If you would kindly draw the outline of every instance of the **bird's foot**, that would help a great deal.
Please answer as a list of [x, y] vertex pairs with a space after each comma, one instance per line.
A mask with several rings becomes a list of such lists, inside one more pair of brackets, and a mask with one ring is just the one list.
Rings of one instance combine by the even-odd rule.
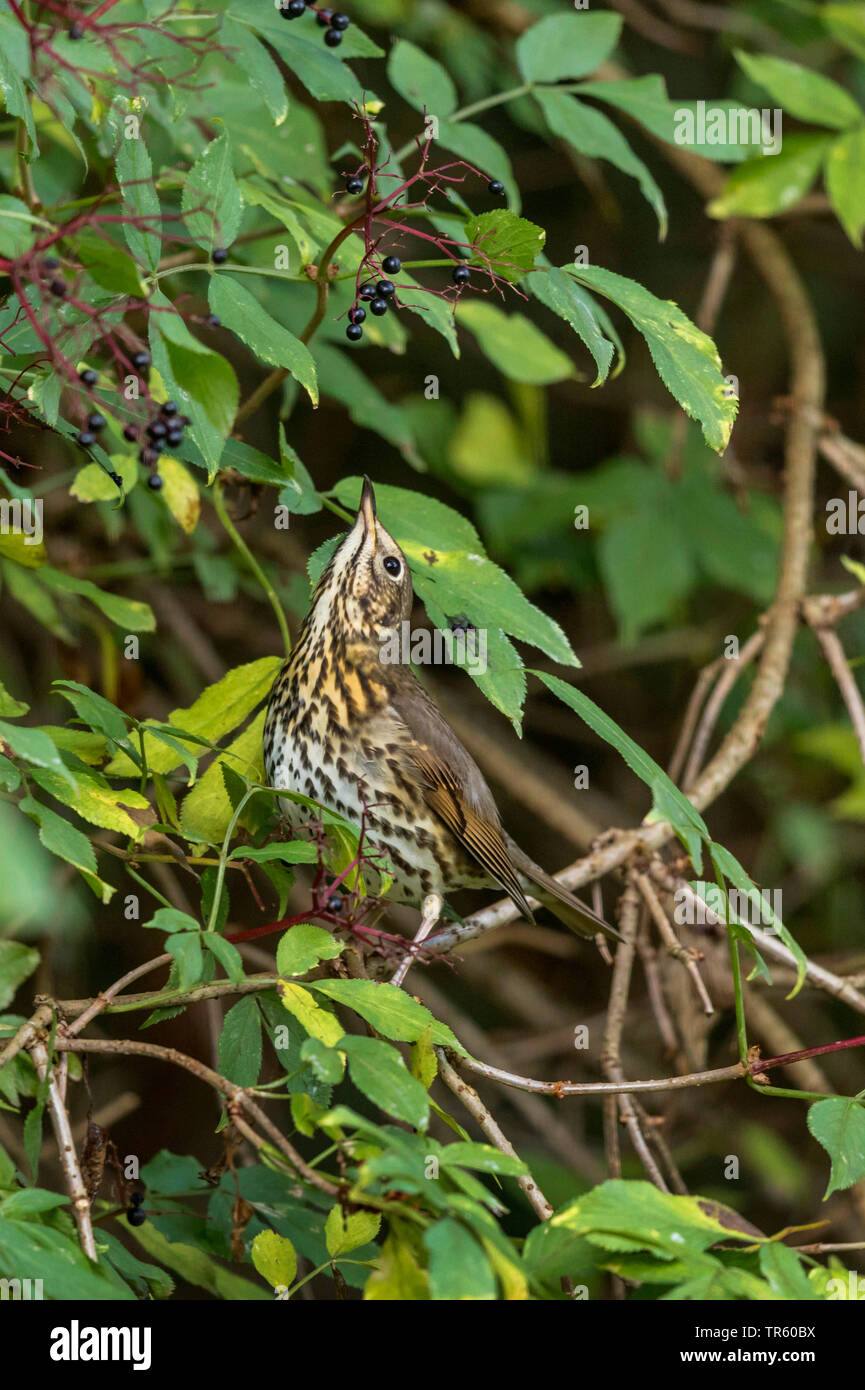
[[417, 949], [438, 923], [444, 906], [443, 898], [437, 893], [431, 893], [424, 900], [422, 907], [422, 919], [418, 930], [402, 961], [393, 976], [391, 983], [397, 987], [401, 987], [413, 962], [417, 955]]

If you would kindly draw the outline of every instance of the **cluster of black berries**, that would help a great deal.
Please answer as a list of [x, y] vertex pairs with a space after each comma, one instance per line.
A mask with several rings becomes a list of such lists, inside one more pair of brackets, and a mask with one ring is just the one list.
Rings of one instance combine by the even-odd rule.
[[127, 1222], [134, 1227], [139, 1227], [143, 1225], [147, 1219], [146, 1215], [140, 1208], [144, 1201], [144, 1193], [139, 1191], [135, 1191], [130, 1195], [128, 1208], [126, 1212]]
[[[368, 302], [370, 312], [377, 317], [382, 316], [387, 312], [396, 292], [396, 287], [390, 279], [382, 279], [377, 282], [367, 281], [359, 289], [359, 298]], [[354, 343], [363, 337], [362, 324], [366, 317], [366, 311], [363, 306], [358, 304], [351, 308], [348, 315], [350, 321], [346, 331], [346, 337]], [[389, 274], [398, 274], [401, 269], [401, 261], [396, 255], [388, 255], [382, 262], [383, 269]]]
[[[139, 452], [139, 461], [145, 466], [155, 470], [160, 455], [168, 448], [174, 449], [183, 443], [183, 429], [191, 423], [188, 416], [178, 414], [177, 403], [168, 400], [160, 408], [159, 414], [145, 429], [146, 440]], [[158, 472], [153, 471], [148, 479], [148, 486], [155, 491], [163, 487], [163, 479]], [[139, 427], [130, 423], [124, 429], [123, 433], [126, 440], [133, 441], [139, 438]]]
[[341, 45], [344, 31], [350, 26], [350, 19], [347, 14], [326, 9], [318, 9], [314, 6], [306, 4], [306, 0], [288, 0], [280, 5], [280, 15], [287, 20], [297, 19], [310, 9], [315, 12], [318, 25], [325, 29], [324, 42], [329, 48]]

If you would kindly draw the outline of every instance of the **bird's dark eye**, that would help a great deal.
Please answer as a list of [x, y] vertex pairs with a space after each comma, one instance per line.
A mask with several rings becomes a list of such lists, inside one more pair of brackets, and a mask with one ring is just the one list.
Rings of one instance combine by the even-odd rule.
[[391, 576], [395, 578], [401, 573], [402, 566], [400, 560], [393, 556], [388, 556], [383, 561], [383, 566], [386, 572]]

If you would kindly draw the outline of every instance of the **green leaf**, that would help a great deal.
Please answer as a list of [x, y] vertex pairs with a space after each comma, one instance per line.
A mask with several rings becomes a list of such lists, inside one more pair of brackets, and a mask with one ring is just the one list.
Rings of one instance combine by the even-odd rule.
[[58, 814], [28, 796], [19, 803], [19, 809], [35, 821], [39, 829], [39, 838], [46, 849], [76, 868], [103, 904], [107, 904], [116, 890], [98, 878], [95, 854], [88, 838]]
[[339, 1042], [339, 1049], [347, 1054], [350, 1077], [355, 1086], [375, 1104], [388, 1114], [422, 1131], [426, 1131], [429, 1115], [429, 1101], [423, 1086], [411, 1075], [397, 1050], [389, 1044], [373, 1038], [344, 1035]]
[[74, 778], [62, 760], [53, 742], [47, 734], [38, 729], [9, 724], [0, 720], [0, 742], [5, 742], [14, 755], [35, 766], [52, 770], [72, 788], [76, 785]]
[[202, 941], [205, 947], [210, 950], [224, 970], [227, 976], [232, 982], [237, 983], [245, 978], [245, 972], [243, 958], [237, 948], [230, 942], [220, 935], [218, 931], [202, 932]]
[[242, 859], [260, 863], [265, 863], [276, 860], [291, 863], [315, 863], [318, 859], [318, 850], [316, 845], [305, 840], [272, 842], [261, 847], [238, 846], [228, 855], [229, 859]]
[[751, 133], [747, 127], [731, 126], [728, 113], [742, 111], [741, 103], [724, 99], [711, 101], [711, 110], [721, 112], [727, 131], [736, 135], [734, 140], [715, 138], [726, 132], [709, 127], [703, 102], [703, 120], [699, 119], [700, 106], [694, 101], [670, 100], [667, 94], [665, 79], [657, 73], [619, 80], [581, 83], [579, 96], [597, 98], [632, 116], [654, 135], [669, 144], [681, 146], [683, 134], [688, 134], [687, 147], [705, 158], [723, 163], [737, 162], [753, 152], [753, 146], [744, 142]]
[[233, 369], [225, 358], [207, 348], [194, 337], [168, 300], [157, 294], [150, 299], [153, 307], [167, 310], [150, 315], [150, 344], [154, 362], [166, 389], [191, 419], [194, 440], [200, 450], [211, 481], [222, 455], [226, 439], [233, 427], [239, 401], [239, 386]]
[[260, 1301], [273, 1299], [269, 1291], [221, 1266], [215, 1258], [191, 1245], [169, 1241], [149, 1220], [143, 1226], [129, 1229], [128, 1233], [143, 1247], [152, 1258], [173, 1271], [183, 1280], [206, 1290], [219, 1300]]
[[[183, 734], [195, 735], [210, 744], [219, 742], [249, 716], [253, 709], [266, 698], [275, 677], [282, 664], [282, 659], [274, 656], [261, 658], [235, 667], [219, 680], [205, 688], [191, 706], [174, 709], [169, 713], [167, 723], [178, 730], [177, 737], [194, 757], [201, 757], [202, 746], [183, 739]], [[144, 747], [148, 765], [152, 771], [168, 774], [176, 770], [182, 761], [175, 750], [160, 743], [148, 731], [148, 721], [141, 727], [145, 730]], [[136, 767], [125, 755], [120, 755], [105, 769], [109, 774], [120, 776], [135, 775]]]
[[433, 1224], [424, 1234], [424, 1243], [429, 1253], [430, 1297], [436, 1301], [491, 1301], [496, 1299], [496, 1279], [484, 1250], [472, 1234], [458, 1220], [446, 1218]]
[[0, 681], [0, 716], [6, 718], [24, 716], [28, 711], [30, 706], [24, 702], [15, 699]]
[[380, 1229], [382, 1217], [374, 1212], [364, 1211], [346, 1212], [341, 1205], [337, 1205], [328, 1214], [325, 1224], [325, 1240], [328, 1253], [334, 1259], [347, 1254], [374, 1240]]
[[93, 232], [86, 232], [77, 234], [74, 240], [74, 254], [96, 283], [114, 293], [141, 299], [145, 293], [135, 261], [106, 237]]
[[464, 301], [457, 308], [457, 322], [475, 335], [482, 351], [499, 371], [511, 380], [544, 386], [573, 376], [572, 363], [532, 322], [520, 314], [509, 315], [490, 303], [478, 300]]
[[[343, 101], [354, 107], [373, 95], [362, 87], [351, 69], [321, 43], [321, 32], [313, 28], [309, 38], [296, 31], [301, 27], [284, 21], [272, 4], [263, 6], [256, 0], [240, 0], [232, 5], [233, 16], [251, 24], [285, 60], [288, 67], [316, 101]], [[381, 53], [353, 23], [340, 48], [340, 54], [350, 55], [355, 44], [372, 56]]]
[[335, 1048], [328, 1047], [316, 1038], [307, 1037], [301, 1045], [300, 1050], [301, 1060], [308, 1064], [317, 1078], [328, 1086], [333, 1086], [342, 1079], [345, 1068], [345, 1060], [342, 1054]]
[[646, 340], [654, 363], [663, 381], [688, 416], [700, 420], [707, 443], [719, 453], [726, 449], [739, 403], [729, 394], [717, 349], [711, 339], [694, 325], [675, 303], [658, 299], [636, 282], [594, 265], [563, 266], [576, 280], [619, 305]]
[[406, 102], [419, 111], [438, 116], [440, 120], [451, 113], [457, 105], [457, 92], [451, 77], [443, 66], [411, 42], [399, 38], [390, 51], [387, 66], [387, 75], [391, 84]]
[[264, 777], [262, 739], [266, 712], [262, 709], [247, 728], [227, 745], [222, 754], [213, 761], [203, 776], [185, 797], [181, 810], [181, 827], [188, 838], [221, 845], [233, 816], [234, 808], [226, 786], [225, 772], [238, 774], [260, 782]]
[[826, 154], [824, 174], [828, 196], [837, 215], [854, 246], [862, 250], [865, 224], [865, 124], [835, 140]]
[[247, 76], [251, 85], [264, 101], [277, 127], [281, 125], [288, 114], [289, 104], [284, 82], [279, 69], [265, 46], [241, 23], [230, 14], [223, 14], [220, 39], [229, 57]]
[[161, 232], [160, 201], [154, 185], [151, 160], [144, 141], [139, 138], [125, 138], [121, 142], [116, 162], [116, 172], [126, 203], [139, 221], [140, 226], [130, 222], [123, 223], [123, 231], [132, 256], [153, 272], [157, 269], [161, 254]]
[[[121, 495], [116, 483], [112, 481], [102, 466], [94, 462], [80, 468], [69, 488], [70, 495], [80, 502], [87, 503], [98, 501], [116, 502]], [[112, 455], [110, 460], [113, 469], [120, 476], [122, 485], [122, 494], [128, 494], [136, 485], [138, 478], [138, 460], [132, 455]]]
[[832, 145], [831, 137], [815, 135], [787, 136], [782, 149], [777, 154], [757, 157], [738, 166], [728, 177], [721, 193], [706, 206], [709, 215], [718, 218], [737, 216], [769, 217], [794, 205], [810, 188], [817, 176], [826, 154]]
[[275, 1289], [287, 1289], [293, 1284], [297, 1273], [297, 1256], [290, 1240], [273, 1230], [262, 1230], [255, 1236], [250, 1251], [253, 1264], [260, 1275]]
[[272, 366], [284, 368], [303, 385], [314, 405], [318, 403], [318, 391], [314, 359], [306, 346], [265, 311], [255, 296], [235, 279], [227, 275], [219, 274], [211, 278], [209, 293], [210, 308], [221, 318], [225, 327], [232, 329], [262, 361]]
[[617, 44], [622, 25], [621, 17], [611, 13], [583, 13], [542, 18], [520, 37], [516, 45], [516, 54], [520, 70], [526, 81], [532, 83], [554, 83], [563, 78], [579, 78], [593, 71], [610, 56]]
[[668, 224], [667, 211], [662, 191], [644, 162], [636, 156], [617, 128], [603, 113], [567, 94], [556, 89], [540, 87], [534, 94], [552, 131], [565, 140], [579, 153], [592, 158], [604, 158], [621, 170], [635, 178], [658, 219], [660, 240], [665, 238]]
[[490, 1145], [468, 1141], [449, 1143], [442, 1151], [440, 1161], [442, 1167], [460, 1167], [498, 1175], [519, 1176], [528, 1172], [527, 1165], [516, 1156], [504, 1153]]
[[792, 115], [803, 121], [844, 130], [863, 121], [863, 110], [849, 94], [836, 82], [795, 62], [765, 54], [751, 54], [736, 49], [734, 56], [747, 75], [759, 86], [764, 88], [776, 102]]
[[352, 1009], [372, 1025], [375, 1030], [396, 1041], [416, 1041], [430, 1027], [432, 1041], [460, 1053], [464, 1051], [447, 1025], [437, 1022], [426, 1008], [402, 990], [388, 983], [359, 979], [309, 982], [310, 989]]
[[[28, 251], [35, 240], [35, 229], [36, 219], [24, 202], [17, 198], [5, 194], [0, 196], [0, 236], [6, 257], [16, 259]], [[2, 68], [0, 68], [0, 87], [3, 83]]]
[[262, 1060], [261, 1018], [255, 996], [250, 994], [242, 998], [228, 1010], [224, 1019], [218, 1045], [218, 1070], [230, 1080], [243, 1087], [253, 1086], [258, 1081]]
[[533, 268], [537, 255], [543, 250], [546, 234], [542, 228], [506, 209], [499, 209], [468, 218], [465, 224], [465, 237], [474, 249], [470, 264], [481, 266], [513, 284], [518, 282], [526, 272]]
[[82, 1302], [116, 1300], [132, 1301], [135, 1297], [133, 1291], [121, 1282], [115, 1282], [107, 1277], [104, 1267], [94, 1263], [80, 1250], [74, 1237], [42, 1223], [0, 1219], [0, 1269], [4, 1278], [41, 1279], [45, 1298], [59, 1301]]
[[36, 130], [29, 97], [19, 72], [6, 43], [4, 34], [4, 40], [0, 45], [0, 91], [3, 95], [4, 103], [9, 115], [21, 118], [29, 140], [32, 153], [38, 153]]
[[829, 1154], [831, 1162], [830, 1180], [824, 1195], [824, 1201], [835, 1191], [844, 1190], [865, 1177], [865, 1108], [859, 1100], [830, 1097], [809, 1107], [807, 1121], [810, 1132]]
[[46, 565], [40, 572], [40, 581], [56, 592], [80, 596], [92, 603], [113, 623], [126, 632], [155, 632], [156, 623], [153, 611], [147, 603], [108, 593], [88, 580], [76, 577]]
[[614, 354], [614, 345], [605, 334], [602, 321], [592, 297], [569, 276], [556, 266], [548, 269], [539, 269], [528, 276], [527, 285], [534, 297], [570, 324], [589, 350], [597, 367], [597, 376], [592, 386], [597, 387], [607, 379]]
[[38, 950], [15, 941], [0, 940], [0, 1009], [4, 1009], [11, 1003], [18, 988], [37, 968], [40, 958]]
[[145, 928], [156, 929], [172, 933], [183, 932], [200, 932], [200, 924], [192, 915], [175, 908], [159, 908], [149, 920], [141, 925]]
[[276, 957], [277, 971], [282, 976], [294, 977], [304, 975], [320, 961], [338, 956], [344, 948], [328, 931], [309, 923], [299, 923], [285, 932], [278, 944]]
[[164, 944], [166, 952], [173, 956], [177, 969], [177, 985], [180, 990], [189, 990], [201, 981], [203, 972], [203, 961], [200, 934], [184, 931], [167, 937]]
[[181, 205], [187, 227], [194, 240], [209, 253], [215, 247], [229, 247], [234, 240], [239, 228], [242, 212], [242, 197], [233, 173], [230, 135], [225, 131], [205, 147], [184, 179]]
[[801, 1301], [820, 1301], [820, 1296], [809, 1281], [802, 1264], [802, 1258], [791, 1249], [776, 1240], [765, 1244], [760, 1248], [759, 1257], [760, 1269], [776, 1296], [783, 1299]]

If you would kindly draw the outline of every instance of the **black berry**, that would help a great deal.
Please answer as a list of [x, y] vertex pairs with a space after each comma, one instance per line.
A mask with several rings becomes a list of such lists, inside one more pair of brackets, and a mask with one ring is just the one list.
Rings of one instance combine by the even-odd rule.
[[138, 437], [138, 427], [133, 424], [127, 424], [123, 430], [123, 436], [127, 441], [134, 442]]
[[395, 286], [391, 280], [383, 279], [378, 282], [376, 286], [376, 290], [378, 297], [385, 298], [391, 298], [395, 293]]
[[207, 325], [214, 328], [221, 326], [221, 319], [215, 314], [210, 313], [207, 317], [206, 320]]
[[212, 253], [212, 260], [214, 264], [220, 265], [225, 263], [228, 258], [228, 252], [226, 248], [222, 247], [216, 247]]
[[149, 353], [145, 351], [141, 351], [134, 354], [132, 359], [132, 365], [139, 369], [147, 369], [151, 364], [151, 357]]
[[57, 297], [63, 297], [66, 293], [67, 287], [66, 282], [59, 278], [54, 278], [49, 284], [49, 289], [52, 294]]
[[150, 489], [157, 491], [162, 489], [164, 480], [158, 473], [152, 473], [147, 481], [147, 484]]
[[72, 40], [80, 40], [84, 34], [84, 28], [79, 22], [74, 22], [68, 30], [68, 37]]
[[130, 1207], [140, 1207], [143, 1203], [145, 1194], [140, 1191], [133, 1191], [129, 1197], [129, 1203]]
[[183, 433], [179, 430], [171, 430], [167, 437], [167, 443], [170, 447], [174, 448], [180, 445], [183, 441]]
[[332, 48], [338, 46], [342, 43], [343, 36], [342, 32], [332, 28], [328, 28], [325, 32], [324, 39], [326, 45]]
[[[130, 1207], [126, 1214], [127, 1223], [134, 1227], [140, 1227], [146, 1222], [147, 1218], [146, 1214], [137, 1207]], [[153, 485], [155, 478], [150, 478], [150, 485]], [[161, 479], [159, 481], [161, 485]]]
[[389, 302], [386, 298], [376, 297], [370, 303], [370, 310], [373, 315], [378, 316], [383, 316], [387, 311], [389, 306]]
[[333, 12], [328, 9], [322, 9], [317, 13], [316, 18], [318, 25], [326, 28], [330, 26]]
[[332, 29], [339, 31], [344, 31], [350, 26], [350, 19], [348, 15], [342, 12], [337, 12], [332, 15], [330, 22]]
[[86, 385], [91, 386], [95, 385], [98, 379], [98, 375], [96, 371], [92, 369], [87, 368], [80, 371], [79, 376], [81, 381]]
[[50, 272], [59, 268], [61, 262], [55, 257], [46, 257], [42, 263], [42, 268], [43, 272]]
[[177, 423], [180, 427], [188, 427], [191, 425], [191, 421], [189, 417], [185, 415], [181, 415]]
[[399, 273], [402, 267], [401, 259], [394, 255], [389, 255], [382, 261], [383, 269], [389, 274], [395, 274]]
[[77, 436], [77, 442], [81, 447], [88, 448], [92, 446], [95, 442], [95, 435], [89, 431], [82, 431]]
[[157, 451], [149, 447], [144, 447], [139, 454], [139, 459], [142, 464], [147, 467], [153, 467], [158, 461], [159, 456]]
[[305, 12], [306, 8], [305, 0], [288, 0], [288, 4], [281, 8], [281, 12], [284, 18], [293, 19], [300, 17]]
[[470, 271], [468, 267], [464, 265], [460, 265], [455, 267], [452, 273], [452, 279], [455, 284], [460, 285], [468, 283], [470, 279]]
[[178, 409], [176, 402], [172, 401], [166, 401], [161, 407], [161, 414], [166, 417], [176, 416]]
[[164, 422], [156, 420], [147, 427], [147, 433], [151, 440], [163, 438], [167, 435], [168, 429]]
[[349, 341], [359, 341], [363, 336], [363, 329], [359, 323], [350, 323], [346, 329], [346, 336]]
[[95, 412], [88, 417], [88, 426], [91, 431], [98, 432], [104, 429], [107, 422], [105, 417], [101, 413]]
[[359, 298], [366, 300], [370, 300], [376, 297], [377, 292], [375, 284], [372, 281], [363, 283], [359, 291]]
[[350, 194], [355, 195], [361, 193], [364, 187], [363, 181], [360, 177], [354, 176], [347, 178], [345, 185], [346, 191]]
[[498, 196], [502, 196], [505, 192], [504, 184], [499, 180], [493, 180], [488, 183], [488, 191], [492, 194]]
[[362, 324], [366, 317], [366, 310], [359, 305], [350, 309], [348, 317], [352, 324]]
[[342, 898], [338, 895], [333, 895], [328, 902], [328, 910], [333, 913], [338, 913], [342, 910], [343, 904]]

